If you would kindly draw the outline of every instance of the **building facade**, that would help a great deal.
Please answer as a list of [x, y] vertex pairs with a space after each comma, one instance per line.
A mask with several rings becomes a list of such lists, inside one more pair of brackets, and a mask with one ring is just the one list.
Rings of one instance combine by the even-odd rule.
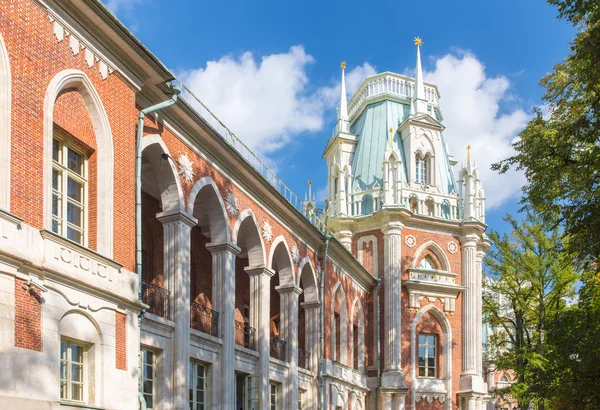
[[488, 398], [481, 367], [481, 261], [486, 248], [484, 198], [477, 171], [468, 160], [455, 182], [452, 169], [455, 163], [445, 147], [437, 87], [423, 82], [418, 53], [416, 79], [387, 72], [367, 79], [347, 103], [343, 77], [338, 122], [325, 150], [329, 176], [329, 197], [327, 211], [318, 215], [311, 197], [302, 202], [99, 2], [71, 0], [5, 0], [0, 6], [0, 408], [13, 409], [318, 409], [483, 409]]

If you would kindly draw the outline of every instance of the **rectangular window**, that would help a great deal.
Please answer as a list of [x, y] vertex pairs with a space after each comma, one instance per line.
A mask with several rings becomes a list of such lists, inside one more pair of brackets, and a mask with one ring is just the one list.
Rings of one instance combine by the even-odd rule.
[[60, 349], [60, 398], [63, 400], [82, 402], [84, 401], [84, 346], [65, 340], [61, 340]]
[[54, 138], [53, 142], [52, 198], [52, 231], [82, 245], [86, 245], [85, 223], [87, 188], [87, 163], [86, 156], [69, 146], [61, 140]]
[[437, 374], [436, 370], [437, 364], [437, 335], [419, 334], [419, 360], [418, 364], [419, 368], [419, 377], [435, 378]]
[[270, 410], [276, 410], [278, 409], [277, 402], [277, 389], [278, 391], [277, 385], [272, 383], [270, 386]]
[[142, 349], [141, 354], [141, 365], [142, 373], [140, 390], [143, 394], [146, 402], [147, 409], [149, 410], [153, 409], [154, 405], [154, 392], [155, 370], [155, 353], [151, 351], [146, 349]]
[[206, 366], [192, 360], [189, 365], [189, 396], [190, 410], [205, 410], [206, 399], [205, 395], [206, 391]]

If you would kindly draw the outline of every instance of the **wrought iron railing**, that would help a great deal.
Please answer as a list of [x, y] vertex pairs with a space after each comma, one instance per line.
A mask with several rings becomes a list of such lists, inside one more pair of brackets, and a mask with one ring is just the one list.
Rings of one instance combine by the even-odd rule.
[[310, 355], [311, 353], [304, 349], [300, 348], [298, 350], [298, 366], [304, 369], [309, 370], [310, 370]]
[[270, 355], [271, 357], [282, 361], [286, 361], [286, 348], [287, 342], [275, 336], [271, 336], [270, 351]]
[[256, 349], [255, 344], [255, 336], [256, 330], [247, 323], [235, 321], [234, 335], [234, 339], [236, 344], [254, 350]]
[[192, 303], [190, 307], [190, 327], [213, 336], [218, 336], [218, 323], [219, 313], [207, 307], [197, 303]]
[[169, 307], [170, 303], [170, 291], [159, 286], [144, 280], [142, 280], [142, 302], [150, 306], [147, 312], [165, 318], [170, 319], [170, 311]]

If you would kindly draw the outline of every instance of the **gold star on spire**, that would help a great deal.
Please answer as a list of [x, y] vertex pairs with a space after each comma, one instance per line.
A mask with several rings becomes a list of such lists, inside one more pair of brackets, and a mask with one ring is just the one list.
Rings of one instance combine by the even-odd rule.
[[342, 61], [340, 67], [342, 68], [340, 69], [345, 69], [346, 67], [346, 62], [344, 61]]
[[470, 163], [470, 155], [471, 145], [469, 145], [471, 144], [467, 145], [467, 162]]
[[423, 43], [421, 38], [419, 37], [417, 37], [414, 39], [414, 43], [417, 47], [421, 47]]

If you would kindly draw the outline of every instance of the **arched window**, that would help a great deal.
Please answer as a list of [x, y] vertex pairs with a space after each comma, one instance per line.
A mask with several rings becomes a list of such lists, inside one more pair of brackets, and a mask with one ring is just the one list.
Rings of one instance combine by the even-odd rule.
[[432, 258], [430, 256], [426, 256], [426, 257], [422, 259], [419, 265], [419, 268], [424, 269], [432, 269], [430, 270], [436, 269], [436, 265]]
[[427, 160], [419, 154], [417, 154], [416, 158], [415, 181], [416, 183], [421, 184], [425, 184], [427, 181], [427, 173], [428, 169], [427, 164]]
[[444, 200], [441, 205], [441, 213], [442, 218], [449, 219], [450, 219], [450, 205], [448, 201], [446, 200]]

